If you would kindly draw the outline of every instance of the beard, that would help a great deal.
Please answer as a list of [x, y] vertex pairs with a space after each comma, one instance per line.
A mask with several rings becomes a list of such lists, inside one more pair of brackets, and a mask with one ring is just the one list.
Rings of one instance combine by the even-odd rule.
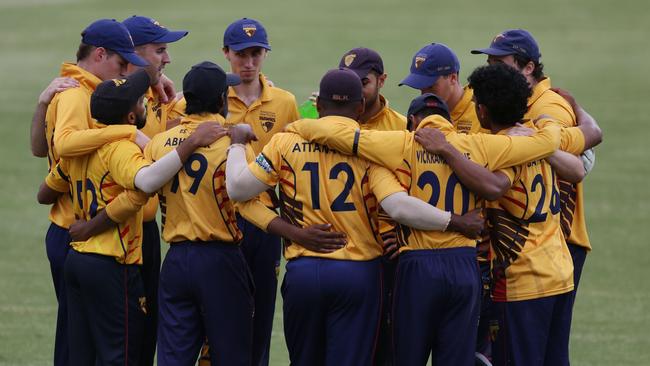
[[138, 130], [142, 129], [145, 125], [146, 124], [147, 114], [146, 109], [145, 112], [141, 115], [136, 115], [135, 125]]

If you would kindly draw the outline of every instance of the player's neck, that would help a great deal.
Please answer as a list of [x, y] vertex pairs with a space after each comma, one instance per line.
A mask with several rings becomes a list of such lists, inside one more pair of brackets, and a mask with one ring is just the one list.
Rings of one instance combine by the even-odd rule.
[[463, 96], [464, 92], [464, 90], [460, 84], [456, 84], [448, 100], [447, 101], [448, 108], [450, 112], [453, 111], [457, 104], [459, 103]]
[[77, 62], [77, 66], [82, 69], [94, 75], [99, 77], [97, 73], [95, 68], [93, 67], [92, 63], [87, 61], [88, 60], [82, 60]]
[[360, 123], [364, 123], [368, 121], [378, 113], [383, 107], [381, 100], [382, 99], [378, 96], [375, 102], [370, 106], [366, 108], [360, 118]]
[[258, 99], [260, 98], [262, 91], [262, 85], [260, 79], [256, 79], [251, 82], [247, 83], [243, 82], [240, 84], [233, 87], [236, 92], [238, 97], [248, 106], [252, 104]]

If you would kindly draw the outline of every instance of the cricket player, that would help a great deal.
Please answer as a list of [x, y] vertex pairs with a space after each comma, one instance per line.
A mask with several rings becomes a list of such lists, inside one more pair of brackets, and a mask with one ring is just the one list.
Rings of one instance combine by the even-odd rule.
[[[158, 205], [158, 197], [154, 194], [144, 207], [143, 228], [143, 242], [142, 247], [143, 263], [142, 267], [144, 286], [148, 303], [149, 312], [146, 316], [144, 331], [144, 342], [140, 365], [153, 365], [156, 345], [158, 310], [158, 284], [161, 260], [160, 245], [160, 233], [155, 219]], [[177, 31], [169, 30], [154, 19], [142, 16], [134, 15], [122, 21], [131, 35], [134, 43], [136, 53], [156, 69], [158, 73], [158, 78], [162, 78], [164, 69], [171, 61], [168, 51], [169, 44], [178, 41], [187, 35], [188, 31]], [[150, 138], [167, 129], [168, 109], [172, 104], [166, 104], [161, 101], [161, 95], [150, 87], [145, 96], [146, 115], [147, 121], [141, 131]]]
[[[254, 310], [252, 278], [239, 245], [243, 236], [238, 226], [234, 205], [228, 195], [225, 184], [226, 151], [230, 142], [223, 140], [193, 153], [175, 178], [160, 190], [163, 236], [171, 245], [162, 267], [160, 289], [160, 313], [158, 361], [160, 365], [191, 365], [195, 363], [206, 335], [210, 342], [210, 357], [216, 364], [231, 365], [250, 365], [251, 358], [253, 314]], [[217, 64], [203, 62], [192, 67], [183, 80], [183, 92], [186, 103], [185, 116], [178, 126], [155, 136], [145, 149], [145, 156], [157, 160], [184, 140], [193, 130], [199, 130], [209, 120], [225, 121], [221, 115], [226, 108], [228, 87], [240, 82], [238, 75], [225, 73]], [[276, 235], [281, 231], [294, 240], [305, 242], [300, 230], [278, 218], [276, 213], [256, 200], [240, 206], [241, 215]], [[323, 238], [331, 244], [324, 252], [334, 251], [343, 245], [340, 233], [326, 233]], [[251, 159], [255, 156], [249, 151]]]
[[[377, 210], [380, 204], [394, 220], [425, 230], [444, 230], [458, 218], [408, 196], [390, 171], [357, 158], [342, 155], [324, 146], [304, 140], [295, 134], [280, 133], [273, 137], [253, 163], [247, 164], [244, 149], [233, 136], [226, 169], [228, 189], [233, 200], [245, 200], [279, 183], [283, 215], [299, 226], [330, 221], [337, 230], [348, 234], [347, 246], [330, 254], [315, 253], [294, 242], [286, 247], [287, 270], [282, 287], [284, 305], [285, 335], [292, 365], [368, 365], [372, 363], [373, 350], [381, 309], [381, 263], [379, 258], [383, 252], [378, 230]], [[311, 123], [327, 126], [336, 122], [359, 129], [358, 120], [363, 111], [362, 84], [357, 75], [348, 69], [329, 70], [321, 80], [317, 107], [321, 118]]]
[[[83, 241], [73, 241], [64, 267], [68, 304], [68, 337], [75, 351], [70, 353], [69, 365], [85, 365], [98, 364], [109, 365], [138, 364], [144, 316], [147, 310], [141, 275], [142, 210], [121, 223], [115, 223], [108, 229]], [[91, 154], [74, 158], [64, 158], [52, 169], [39, 193], [39, 203], [53, 203], [61, 192], [69, 191], [72, 197], [75, 216], [87, 220], [102, 215], [105, 221], [110, 219], [106, 214], [107, 205], [128, 190], [139, 189], [148, 193], [154, 192], [174, 176], [195, 149], [211, 143], [217, 138], [224, 135], [223, 130], [218, 124], [213, 124], [185, 141], [176, 149], [153, 163], [144, 158], [139, 146], [126, 139], [106, 144]], [[127, 124], [142, 128], [145, 123], [143, 96], [152, 81], [146, 71], [141, 70], [124, 79], [107, 80], [98, 85], [90, 100], [91, 115], [100, 124]], [[142, 206], [146, 201], [146, 193], [132, 193], [133, 205]], [[209, 133], [211, 128], [218, 133]]]
[[[539, 160], [505, 171], [512, 188], [500, 200], [487, 203], [487, 215], [489, 222], [493, 284], [492, 295], [496, 308], [499, 321], [499, 332], [493, 349], [494, 365], [569, 365], [568, 346], [571, 316], [573, 281], [573, 266], [570, 254], [560, 227], [560, 199], [555, 172], [547, 161]], [[506, 112], [514, 106], [528, 107], [525, 103], [532, 93], [525, 78], [516, 69], [503, 65], [479, 67], [469, 78], [470, 84], [474, 90], [478, 115], [483, 126], [498, 134], [507, 132], [509, 116]], [[599, 130], [592, 119], [588, 119], [585, 126], [578, 126], [583, 136], [578, 136], [561, 149], [572, 153], [578, 154], [600, 142]]]
[[472, 89], [467, 86], [463, 87], [459, 79], [460, 63], [455, 53], [447, 45], [440, 43], [433, 43], [423, 47], [413, 56], [410, 68], [410, 74], [401, 81], [399, 85], [405, 85], [418, 90], [422, 93], [432, 93], [441, 98], [449, 108], [452, 122], [455, 128], [461, 133], [469, 133], [488, 132], [482, 130], [474, 109]]
[[[258, 21], [248, 18], [242, 18], [229, 25], [224, 32], [222, 52], [230, 64], [231, 71], [242, 79], [240, 84], [229, 88], [225, 125], [229, 126], [240, 123], [248, 123], [258, 140], [251, 142], [254, 153], [258, 154], [275, 133], [282, 131], [287, 124], [299, 118], [295, 97], [290, 93], [276, 86], [270, 86], [262, 72], [262, 66], [271, 48], [265, 27]], [[242, 250], [251, 271], [255, 285], [255, 313], [253, 333], [253, 365], [268, 365], [270, 342], [275, 307], [281, 250], [280, 237], [259, 229], [255, 224], [239, 217], [238, 224], [244, 235]], [[275, 192], [269, 191], [262, 194], [262, 202], [272, 209], [277, 209], [278, 205]], [[183, 98], [175, 103], [170, 118], [182, 117], [186, 102]], [[209, 365], [207, 357], [201, 360], [203, 365]]]
[[[61, 145], [65, 145], [62, 153], [86, 153], [98, 148], [108, 142], [126, 138], [133, 139], [137, 136], [135, 126], [109, 126], [103, 129], [90, 129], [93, 125], [89, 109], [90, 96], [97, 84], [106, 79], [116, 78], [125, 75], [128, 62], [141, 66], [148, 64], [135, 54], [133, 44], [127, 29], [119, 22], [107, 19], [101, 19], [90, 24], [82, 33], [82, 38], [77, 53], [77, 64], [64, 63], [61, 68], [62, 83], [50, 90], [59, 94], [43, 93], [33, 119], [32, 148], [45, 144], [47, 154], [49, 171], [53, 168], [62, 156]], [[74, 219], [71, 198], [67, 195], [61, 195], [52, 206], [49, 216], [51, 223], [46, 236], [45, 242], [58, 304], [54, 359], [54, 365], [68, 365], [67, 316], [65, 285], [63, 277], [63, 266], [69, 249], [70, 239], [68, 229]], [[60, 142], [55, 148], [55, 132], [60, 133], [72, 129], [89, 129], [72, 140], [68, 139], [65, 144]], [[64, 91], [64, 87], [73, 87]]]
[[[525, 118], [534, 120], [543, 115], [548, 115], [562, 127], [576, 126], [576, 113], [587, 113], [580, 107], [573, 108], [562, 96], [551, 90], [551, 79], [544, 74], [539, 47], [535, 39], [528, 31], [521, 29], [509, 29], [495, 36], [489, 47], [472, 51], [473, 54], [488, 54], [488, 64], [505, 63], [523, 74], [533, 91], [532, 95], [528, 101], [528, 111]], [[571, 253], [574, 269], [574, 281], [573, 302], [576, 294], [587, 252], [591, 250], [584, 213], [583, 185], [579, 182], [571, 182], [563, 171], [558, 170], [559, 177], [563, 178], [558, 182], [561, 202], [561, 226]]]

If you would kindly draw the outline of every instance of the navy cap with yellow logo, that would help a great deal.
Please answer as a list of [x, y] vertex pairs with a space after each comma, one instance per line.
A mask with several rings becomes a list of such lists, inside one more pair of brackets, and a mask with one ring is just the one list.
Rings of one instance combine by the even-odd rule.
[[343, 67], [348, 68], [356, 73], [362, 79], [366, 77], [370, 71], [374, 71], [381, 75], [384, 71], [383, 61], [378, 53], [372, 49], [360, 47], [361, 48], [355, 48], [345, 53], [341, 60], [340, 59], [339, 67]]
[[410, 74], [401, 81], [399, 85], [406, 85], [416, 89], [423, 89], [431, 86], [437, 81], [438, 77], [460, 72], [460, 63], [455, 53], [446, 45], [439, 43], [432, 43], [419, 50], [413, 57], [410, 69]]
[[122, 22], [126, 27], [131, 35], [134, 45], [138, 46], [151, 43], [170, 43], [175, 42], [186, 36], [188, 32], [183, 30], [179, 31], [170, 31], [154, 19], [142, 16], [133, 15]]
[[319, 91], [319, 98], [339, 102], [352, 102], [364, 100], [362, 90], [363, 88], [361, 80], [357, 74], [349, 69], [345, 68], [329, 70], [321, 79]]
[[150, 79], [145, 70], [140, 70], [133, 73], [124, 79], [113, 79], [104, 81], [99, 84], [91, 96], [90, 107], [92, 117], [98, 121], [105, 124], [111, 124], [120, 123], [121, 121], [144, 94], [148, 89], [150, 85]]
[[534, 38], [528, 31], [521, 29], [510, 29], [512, 30], [507, 30], [495, 36], [488, 48], [476, 49], [471, 51], [472, 54], [485, 54], [495, 56], [504, 56], [517, 54], [531, 60], [538, 62], [541, 57], [538, 45]]
[[223, 45], [235, 51], [240, 51], [247, 48], [254, 47], [260, 47], [271, 50], [268, 40], [266, 31], [262, 24], [256, 20], [248, 18], [243, 18], [234, 22], [227, 27], [224, 34]]
[[116, 52], [120, 55], [128, 62], [137, 66], [146, 66], [150, 64], [138, 56], [135, 52], [133, 40], [126, 26], [114, 19], [100, 19], [90, 24], [82, 33], [82, 43], [97, 47], [101, 47]]

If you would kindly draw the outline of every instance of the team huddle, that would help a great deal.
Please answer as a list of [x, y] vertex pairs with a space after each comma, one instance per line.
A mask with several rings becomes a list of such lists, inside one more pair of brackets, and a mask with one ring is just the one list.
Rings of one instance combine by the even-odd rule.
[[[51, 205], [46, 245], [58, 304], [54, 365], [153, 365], [155, 354], [159, 365], [268, 365], [281, 254], [287, 261], [281, 288], [285, 338], [291, 365], [425, 365], [430, 358], [435, 365], [568, 365], [570, 328], [574, 301], [587, 251], [591, 249], [585, 222], [582, 181], [593, 167], [593, 148], [603, 140], [598, 123], [565, 91], [553, 88], [544, 72], [539, 47], [530, 32], [510, 29], [494, 37], [489, 47], [470, 51], [487, 56], [487, 64], [474, 70], [463, 87], [457, 55], [446, 44], [430, 43], [413, 55], [409, 73], [400, 84], [420, 91], [404, 116], [391, 108], [380, 92], [387, 77], [380, 54], [366, 47], [349, 50], [322, 78], [314, 101], [298, 106], [293, 95], [270, 82], [260, 71], [270, 47], [266, 30], [257, 20], [243, 18], [231, 23], [224, 32], [223, 53], [231, 72], [208, 60], [195, 64], [184, 76], [180, 93], [162, 71], [170, 61], [168, 46], [186, 37], [187, 31], [171, 31], [149, 17], [133, 16], [121, 21], [102, 19], [91, 23], [82, 33], [75, 63], [63, 63], [60, 76], [42, 92], [32, 122], [31, 145], [34, 155], [48, 158], [49, 171], [39, 190], [38, 202]], [[160, 235], [170, 247], [161, 261]]]

